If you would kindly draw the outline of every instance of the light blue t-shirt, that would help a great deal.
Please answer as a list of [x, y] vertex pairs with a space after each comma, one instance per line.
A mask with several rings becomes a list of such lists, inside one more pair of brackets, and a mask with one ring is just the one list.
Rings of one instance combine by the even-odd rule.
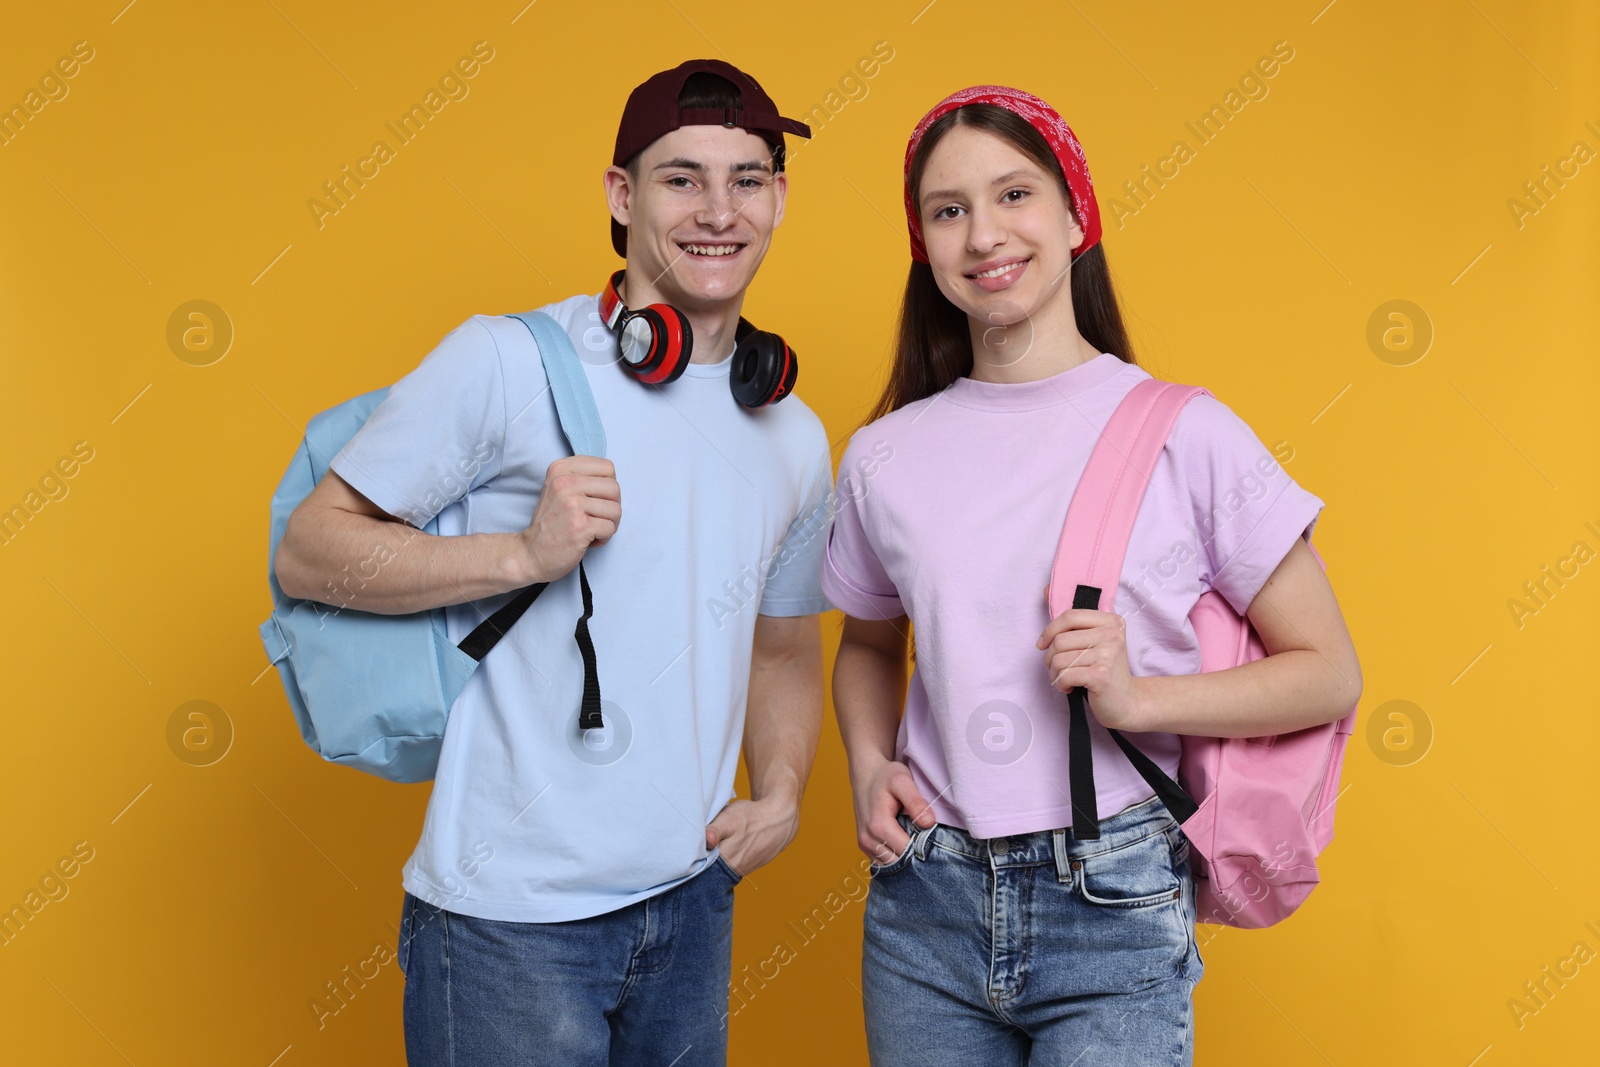
[[[419, 844], [401, 874], [406, 891], [449, 910], [493, 920], [554, 922], [601, 914], [652, 896], [697, 873], [710, 861], [703, 830], [734, 794], [757, 614], [797, 617], [829, 610], [818, 577], [833, 494], [831, 454], [821, 421], [796, 395], [755, 411], [741, 406], [728, 389], [731, 355], [716, 364], [691, 363], [676, 382], [645, 386], [626, 371], [592, 294], [542, 307], [569, 332], [594, 394], [621, 492], [621, 519], [614, 537], [585, 554], [605, 729], [582, 734], [577, 727], [583, 672], [573, 630], [582, 610], [577, 568], [552, 583], [479, 667], [452, 708]], [[524, 324], [504, 316], [474, 316], [455, 330], [392, 390], [331, 466], [378, 507], [419, 527], [437, 514], [441, 535], [520, 531], [530, 522], [550, 462], [569, 455], [536, 345]], [[457, 642], [511, 597], [507, 594], [446, 608], [449, 636]]]

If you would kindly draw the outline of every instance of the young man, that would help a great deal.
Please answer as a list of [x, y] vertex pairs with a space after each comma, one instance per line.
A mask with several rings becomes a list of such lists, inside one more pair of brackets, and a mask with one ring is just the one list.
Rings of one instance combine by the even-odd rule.
[[[756, 408], [734, 398], [730, 376], [743, 297], [784, 213], [783, 132], [810, 136], [806, 126], [781, 116], [755, 80], [728, 64], [704, 59], [653, 76], [629, 96], [605, 180], [615, 248], [627, 261], [617, 294], [630, 310], [664, 302], [684, 313], [692, 334], [691, 358], [679, 379], [651, 385], [625, 364], [607, 294], [577, 296], [542, 308], [564, 327], [580, 355], [606, 433], [608, 459], [569, 456], [537, 349], [527, 328], [511, 317], [473, 316], [394, 388], [291, 518], [275, 567], [289, 595], [332, 602], [342, 568], [386, 545], [385, 562], [350, 607], [388, 614], [446, 605], [449, 637], [457, 642], [524, 585], [550, 585], [476, 671], [452, 709], [420, 841], [406, 867], [400, 948], [407, 1052], [411, 1064], [720, 1064], [725, 1061], [733, 886], [792, 841], [822, 717], [819, 562], [833, 494], [830, 449], [819, 419], [794, 395]], [[584, 670], [573, 632], [581, 612], [580, 558], [592, 589], [591, 630], [603, 698], [604, 729], [578, 729]], [[751, 786], [750, 799], [732, 799], [741, 735]], [[415, 532], [437, 514], [442, 537]]]

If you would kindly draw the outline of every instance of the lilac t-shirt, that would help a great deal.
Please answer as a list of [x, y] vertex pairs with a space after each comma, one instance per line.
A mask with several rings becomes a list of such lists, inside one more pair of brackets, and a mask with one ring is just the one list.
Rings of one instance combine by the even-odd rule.
[[[1008, 385], [960, 378], [943, 391], [876, 420], [853, 435], [838, 470], [838, 503], [822, 565], [822, 589], [830, 602], [850, 616], [872, 620], [908, 618], [914, 629], [915, 662], [895, 748], [939, 820], [985, 838], [1063, 827], [1071, 823], [1067, 698], [1052, 686], [1036, 640], [1050, 620], [1045, 590], [1070, 499], [1100, 432], [1121, 399], [1149, 373], [1104, 352], [1092, 360], [1042, 380]], [[1197, 674], [1201, 657], [1188, 614], [1202, 593], [1215, 588], [1242, 614], [1299, 536], [1309, 538], [1323, 502], [1296, 484], [1243, 421], [1217, 399], [1200, 395], [1185, 406], [1157, 463], [1133, 529], [1114, 607], [1126, 617], [1130, 670], [1137, 676]], [[1154, 794], [1091, 714], [1098, 811], [1104, 819]], [[1181, 739], [1172, 733], [1126, 734], [1170, 775], [1176, 778]]]

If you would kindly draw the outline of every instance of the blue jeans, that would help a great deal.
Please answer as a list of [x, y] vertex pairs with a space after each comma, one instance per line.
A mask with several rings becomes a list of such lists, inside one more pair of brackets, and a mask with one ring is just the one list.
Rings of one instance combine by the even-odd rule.
[[1079, 842], [1066, 829], [984, 840], [942, 823], [924, 830], [900, 816], [913, 841], [897, 859], [874, 868], [864, 916], [863, 989], [869, 1055], [875, 1067], [967, 1065], [1134, 1067], [1191, 1064], [1193, 1053], [1193, 988], [1204, 973], [1194, 928], [1194, 884], [1188, 867], [1189, 842], [1160, 801], [1152, 797], [1102, 821], [1100, 840]]
[[481, 919], [441, 909], [406, 893], [397, 959], [406, 981], [403, 1010], [407, 1060], [411, 1067], [501, 1067], [507, 1065], [723, 1067], [726, 1061], [733, 899], [738, 875], [719, 857], [697, 875], [663, 893], [615, 911], [585, 919], [554, 923], [520, 923]]

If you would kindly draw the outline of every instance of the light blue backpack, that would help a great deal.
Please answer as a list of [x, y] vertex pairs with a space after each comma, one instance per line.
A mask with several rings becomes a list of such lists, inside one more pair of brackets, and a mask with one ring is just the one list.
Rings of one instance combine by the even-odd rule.
[[[389, 390], [380, 388], [316, 415], [307, 426], [305, 438], [272, 498], [268, 571], [274, 611], [259, 629], [269, 660], [278, 668], [304, 741], [324, 758], [400, 783], [433, 779], [450, 708], [478, 664], [541, 593], [546, 583], [526, 587], [457, 645], [448, 640], [442, 608], [395, 616], [370, 613], [287, 597], [270, 568], [292, 511], [313, 489], [339, 450], [355, 435]], [[561, 427], [574, 453], [604, 457], [605, 439], [585, 372], [564, 329], [540, 311], [513, 315], [531, 330], [547, 374]], [[596, 663], [587, 623], [593, 611], [590, 589], [580, 560], [579, 575], [584, 609], [574, 632], [586, 668], [579, 728], [602, 726]], [[436, 519], [422, 529], [437, 535]]]

